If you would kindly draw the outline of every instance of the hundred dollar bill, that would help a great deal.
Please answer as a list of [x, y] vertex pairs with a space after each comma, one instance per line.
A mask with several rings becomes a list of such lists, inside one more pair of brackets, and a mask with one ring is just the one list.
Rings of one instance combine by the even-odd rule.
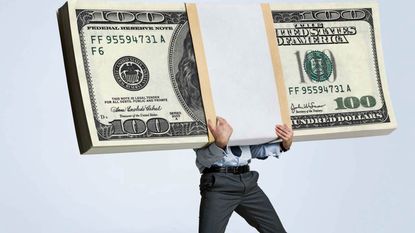
[[275, 50], [273, 56], [279, 56], [276, 61], [285, 83], [288, 106], [295, 135], [297, 140], [305, 140], [378, 135], [389, 133], [397, 127], [388, 92], [381, 45], [378, 5], [373, 3], [367, 4], [305, 4], [301, 5], [287, 4], [263, 4], [264, 19], [268, 25], [268, 33], [272, 32], [270, 48]]
[[204, 107], [200, 89], [198, 65], [196, 61], [192, 35], [197, 36], [197, 31], [191, 34], [188, 15], [185, 4], [158, 5], [154, 4], [91, 3], [85, 2], [69, 1], [58, 12], [62, 43], [68, 82], [79, 145], [81, 153], [100, 153], [202, 147], [209, 141]]

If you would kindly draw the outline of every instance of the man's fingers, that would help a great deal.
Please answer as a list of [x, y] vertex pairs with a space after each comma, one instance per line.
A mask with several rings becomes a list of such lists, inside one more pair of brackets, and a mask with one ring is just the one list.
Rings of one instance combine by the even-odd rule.
[[208, 119], [208, 127], [209, 129], [212, 133], [216, 131], [216, 128], [210, 119]]
[[285, 130], [285, 128], [281, 126], [277, 126], [276, 129], [277, 130], [282, 131], [280, 132], [288, 133], [287, 130], [286, 128]]
[[281, 129], [277, 128], [276, 127], [275, 132], [276, 134], [280, 136], [280, 135], [284, 135], [284, 133]]
[[231, 127], [227, 121], [223, 118], [221, 117], [217, 117], [217, 122], [216, 126], [218, 127], [225, 128], [230, 128], [231, 130]]
[[286, 141], [289, 140], [289, 137], [285, 136], [280, 136], [280, 138]]
[[293, 130], [292, 130], [291, 126], [290, 126], [286, 124], [284, 124], [284, 126], [286, 130], [287, 133], [289, 134], [293, 134]]
[[290, 133], [283, 130], [279, 128], [276, 128], [275, 131], [278, 136], [286, 140], [288, 140], [289, 139], [291, 134]]
[[289, 137], [288, 137], [281, 135], [277, 135], [278, 137], [284, 140], [289, 140]]
[[277, 128], [285, 129], [286, 127], [283, 125], [276, 125], [276, 129]]
[[219, 116], [217, 116], [216, 119], [217, 121], [221, 122], [225, 122], [227, 121], [223, 118]]
[[217, 116], [219, 117], [216, 117], [216, 126], [218, 127], [219, 126], [223, 126], [227, 124], [225, 119], [221, 117]]
[[276, 129], [277, 131], [277, 129], [282, 131], [283, 132], [288, 135], [291, 135], [292, 131], [288, 126], [278, 126], [277, 124]]
[[285, 139], [289, 138], [289, 135], [279, 132], [276, 132], [277, 136], [281, 137], [281, 138]]
[[220, 126], [224, 124], [224, 119], [220, 117], [216, 117], [216, 126]]

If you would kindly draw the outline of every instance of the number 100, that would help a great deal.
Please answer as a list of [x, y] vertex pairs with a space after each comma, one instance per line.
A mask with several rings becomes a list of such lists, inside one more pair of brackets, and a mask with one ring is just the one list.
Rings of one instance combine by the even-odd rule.
[[344, 98], [342, 97], [336, 98], [335, 100], [337, 104], [337, 108], [335, 110], [351, 109], [355, 109], [360, 107], [361, 106], [368, 108], [374, 107], [376, 104], [376, 100], [373, 96], [367, 95], [368, 96], [364, 96], [359, 99], [359, 98], [352, 96]]

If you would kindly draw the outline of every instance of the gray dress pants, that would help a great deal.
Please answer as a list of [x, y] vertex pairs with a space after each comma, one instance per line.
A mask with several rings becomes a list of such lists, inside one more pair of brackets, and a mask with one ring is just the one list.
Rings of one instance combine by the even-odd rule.
[[257, 171], [251, 171], [243, 174], [221, 173], [206, 173], [201, 176], [200, 185], [201, 198], [199, 218], [199, 233], [221, 233], [225, 232], [226, 227], [232, 213], [235, 211], [242, 217], [252, 226], [262, 233], [284, 233], [286, 232], [278, 216], [271, 203], [265, 194], [260, 188], [257, 183], [259, 175]]

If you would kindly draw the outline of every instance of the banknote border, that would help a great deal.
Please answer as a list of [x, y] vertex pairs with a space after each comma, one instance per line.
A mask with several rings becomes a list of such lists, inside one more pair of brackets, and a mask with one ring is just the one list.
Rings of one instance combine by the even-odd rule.
[[[344, 127], [355, 125], [380, 124], [385, 123], [391, 123], [391, 120], [388, 111], [382, 86], [382, 82], [380, 72], [377, 50], [375, 34], [375, 25], [373, 15], [373, 8], [342, 8], [340, 7], [337, 9], [330, 8], [326, 9], [307, 9], [307, 11], [341, 10], [344, 9], [350, 10], [351, 9], [357, 9], [364, 10], [368, 13], [367, 17], [359, 20], [362, 20], [368, 22], [370, 26], [372, 53], [375, 63], [375, 69], [379, 93], [381, 98], [382, 103], [382, 107], [376, 110], [354, 112], [354, 113], [340, 113], [318, 114], [309, 115], [291, 116], [292, 125], [293, 129], [298, 130], [306, 129], [323, 128]], [[313, 118], [315, 119], [322, 118], [337, 117], [341, 116], [346, 117], [350, 116], [355, 115], [355, 113], [364, 114], [382, 114], [383, 118], [378, 118], [366, 120], [355, 120], [332, 123], [321, 123], [307, 124], [295, 125], [293, 120], [300, 120]], [[271, 10], [272, 20], [274, 24], [279, 23], [287, 23], [298, 22], [296, 21], [288, 21], [280, 22], [276, 19], [275, 14], [283, 12], [288, 14], [297, 12], [301, 10], [291, 11], [293, 10]], [[314, 22], [305, 20], [303, 22]], [[336, 20], [339, 21], [348, 21], [346, 20]]]
[[[147, 130], [144, 134], [136, 135], [129, 134], [123, 135], [112, 135], [112, 125], [103, 124], [97, 119], [99, 115], [96, 105], [95, 92], [93, 87], [91, 75], [89, 67], [89, 60], [86, 51], [86, 44], [82, 29], [85, 25], [89, 24], [90, 16], [90, 12], [94, 11], [94, 9], [75, 9], [75, 12], [77, 20], [77, 27], [80, 39], [82, 57], [84, 64], [85, 73], [88, 85], [88, 91], [90, 99], [93, 116], [97, 134], [99, 141], [126, 139], [138, 139], [142, 138], [145, 139], [165, 137], [180, 137], [203, 136], [208, 134], [206, 124], [198, 121], [192, 122], [186, 122], [170, 123], [169, 131], [162, 134], [152, 133]], [[186, 11], [178, 11], [170, 10], [168, 11], [156, 11], [159, 13], [163, 13], [165, 20], [161, 24], [182, 24], [189, 21], [188, 19]], [[100, 11], [112, 11], [112, 9], [96, 9]], [[173, 21], [175, 15], [179, 21]], [[133, 24], [146, 24], [141, 22], [136, 22]], [[180, 17], [184, 15], [186, 16], [184, 18]], [[98, 23], [102, 25], [102, 22]]]
[[[174, 45], [173, 47], [173, 42], [177, 37], [180, 32], [185, 26], [187, 22], [183, 23], [185, 24], [178, 24], [181, 25], [177, 27], [173, 33], [170, 44], [169, 49], [169, 59], [168, 57], [169, 71], [170, 77], [175, 94], [179, 97], [178, 99], [181, 105], [190, 116], [193, 120], [198, 121], [206, 125], [206, 122], [204, 122], [197, 118], [197, 117], [193, 112], [188, 106], [179, 90], [177, 83], [175, 79], [175, 75], [173, 71], [174, 70], [172, 62], [170, 58], [173, 53]], [[202, 102], [202, 107], [203, 113], [205, 116], [203, 105], [203, 100]], [[197, 65], [196, 63], [195, 67], [197, 74], [198, 72]], [[190, 27], [188, 28], [189, 32], [187, 33], [190, 33]], [[200, 89], [200, 84], [199, 86], [199, 91]], [[194, 47], [193, 50], [194, 52]]]

